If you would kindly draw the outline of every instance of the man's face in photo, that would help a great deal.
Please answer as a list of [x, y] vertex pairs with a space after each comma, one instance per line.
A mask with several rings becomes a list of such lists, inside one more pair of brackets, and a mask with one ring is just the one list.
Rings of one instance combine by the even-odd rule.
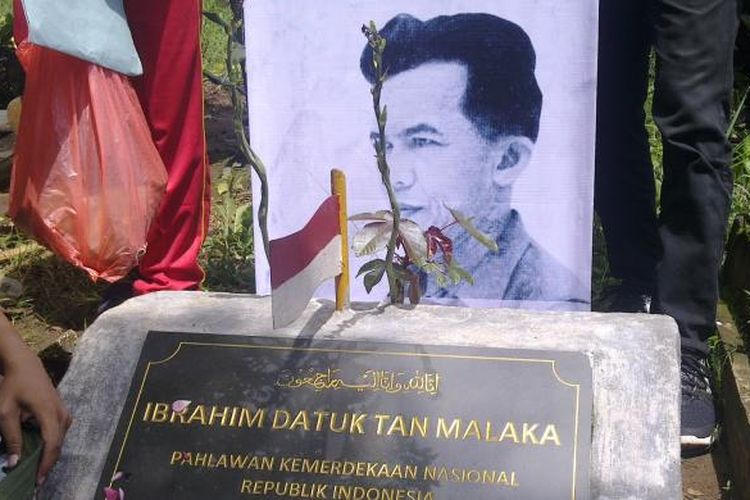
[[[441, 227], [453, 221], [444, 205], [461, 211], [468, 216], [480, 216], [492, 199], [493, 191], [492, 171], [499, 162], [497, 144], [483, 138], [475, 126], [463, 113], [462, 106], [468, 75], [466, 67], [456, 62], [431, 62], [397, 74], [387, 79], [384, 85], [382, 103], [387, 106], [388, 117], [386, 128], [387, 159], [390, 166], [392, 183], [401, 208], [401, 217], [416, 221], [424, 230], [431, 225]], [[370, 138], [377, 140], [377, 129], [373, 130]]]

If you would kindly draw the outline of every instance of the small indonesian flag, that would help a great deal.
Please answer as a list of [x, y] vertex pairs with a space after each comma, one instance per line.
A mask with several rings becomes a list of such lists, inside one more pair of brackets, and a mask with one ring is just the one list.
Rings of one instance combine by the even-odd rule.
[[272, 312], [274, 328], [286, 326], [296, 320], [303, 312], [319, 285], [324, 281], [342, 273], [342, 244], [339, 213], [339, 201], [337, 195], [332, 195], [324, 201], [303, 229], [286, 237], [270, 241], [270, 262], [272, 293]]

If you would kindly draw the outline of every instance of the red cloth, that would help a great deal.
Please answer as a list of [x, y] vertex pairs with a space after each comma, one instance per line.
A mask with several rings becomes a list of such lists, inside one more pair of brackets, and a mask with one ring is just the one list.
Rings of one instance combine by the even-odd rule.
[[141, 276], [134, 283], [134, 293], [140, 294], [161, 290], [195, 290], [206, 276], [196, 261], [207, 230], [210, 204], [209, 174], [205, 143], [200, 35], [202, 6], [200, 0], [125, 0], [124, 5], [135, 43], [144, 68], [144, 74], [133, 81], [151, 130], [154, 141], [168, 171], [168, 187], [161, 209], [150, 230], [147, 250], [139, 269]]
[[13, 0], [13, 35], [17, 46], [28, 37], [28, 29], [22, 5], [21, 0]]

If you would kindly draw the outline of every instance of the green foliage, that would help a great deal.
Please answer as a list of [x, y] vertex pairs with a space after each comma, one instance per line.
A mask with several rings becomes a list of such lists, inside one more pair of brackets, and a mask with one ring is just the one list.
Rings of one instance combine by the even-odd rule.
[[215, 185], [210, 230], [202, 249], [200, 261], [206, 272], [204, 287], [212, 291], [243, 292], [254, 291], [253, 231], [249, 173], [247, 169], [226, 167]]
[[728, 136], [733, 145], [732, 168], [734, 179], [734, 189], [731, 215], [732, 219], [740, 215], [750, 215], [750, 128], [746, 120], [748, 97], [750, 93], [750, 78], [744, 75], [738, 75], [737, 80], [735, 99], [736, 105], [732, 115]]
[[36, 498], [35, 490], [36, 476], [38, 469], [38, 463], [42, 455], [43, 445], [42, 437], [40, 431], [35, 428], [25, 425], [23, 428], [23, 438], [22, 436], [23, 450], [20, 463], [16, 467], [9, 471], [7, 476], [0, 483], [0, 498], [20, 500], [30, 500]]
[[648, 136], [656, 190], [656, 205], [659, 205], [660, 192], [663, 179], [663, 167], [662, 163], [663, 157], [663, 151], [662, 138], [657, 126], [653, 118], [652, 110], [654, 95], [655, 59], [652, 53], [650, 58], [649, 71], [649, 81], [647, 99], [644, 108], [646, 115], [646, 129]]
[[593, 226], [593, 238], [591, 292], [591, 305], [593, 311], [606, 311], [609, 304], [611, 292], [618, 282], [611, 274], [609, 264], [605, 239], [600, 220], [595, 214]]
[[490, 250], [492, 252], [498, 252], [499, 248], [495, 240], [480, 231], [475, 227], [470, 218], [465, 216], [459, 211], [446, 206], [445, 207], [451, 214], [458, 224], [475, 239]]
[[[223, 73], [226, 62], [226, 37], [224, 29], [221, 26], [207, 18], [204, 18], [202, 28], [201, 45], [202, 51], [203, 65], [205, 70], [215, 74]], [[224, 22], [230, 22], [232, 18], [232, 14], [228, 0], [203, 0], [203, 7], [205, 12], [215, 15]]]
[[723, 341], [718, 333], [709, 337], [707, 342], [709, 349], [709, 359], [713, 377], [714, 393], [721, 393], [721, 386], [725, 379], [725, 374], [730, 370], [733, 359], [736, 354], [748, 354], [745, 346], [741, 344], [739, 345]]
[[12, 15], [9, 13], [4, 15], [0, 14], [0, 47], [4, 47], [13, 48], [13, 20]]
[[367, 293], [370, 293], [373, 287], [382, 280], [385, 270], [385, 260], [377, 258], [366, 263], [358, 270], [357, 277], [364, 275], [364, 285]]
[[0, 18], [5, 18], [6, 15], [11, 14], [12, 10], [12, 0], [0, 0]]
[[[24, 74], [15, 54], [15, 47], [13, 39], [13, 20], [9, 8], [0, 8], [0, 109], [5, 109], [10, 101], [21, 94], [23, 89]], [[1, 170], [6, 170], [5, 161], [0, 161]]]

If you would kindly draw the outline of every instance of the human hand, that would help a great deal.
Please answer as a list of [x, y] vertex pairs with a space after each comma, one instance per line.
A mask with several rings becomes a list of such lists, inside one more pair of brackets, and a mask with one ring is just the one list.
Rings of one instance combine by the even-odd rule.
[[71, 417], [53, 386], [38, 357], [20, 339], [5, 318], [0, 316], [0, 357], [4, 374], [0, 382], [0, 428], [9, 456], [8, 464], [11, 468], [16, 465], [21, 457], [22, 447], [21, 423], [33, 417], [40, 428], [44, 447], [37, 474], [37, 483], [41, 484], [49, 471], [59, 456], [64, 436], [71, 423]]

